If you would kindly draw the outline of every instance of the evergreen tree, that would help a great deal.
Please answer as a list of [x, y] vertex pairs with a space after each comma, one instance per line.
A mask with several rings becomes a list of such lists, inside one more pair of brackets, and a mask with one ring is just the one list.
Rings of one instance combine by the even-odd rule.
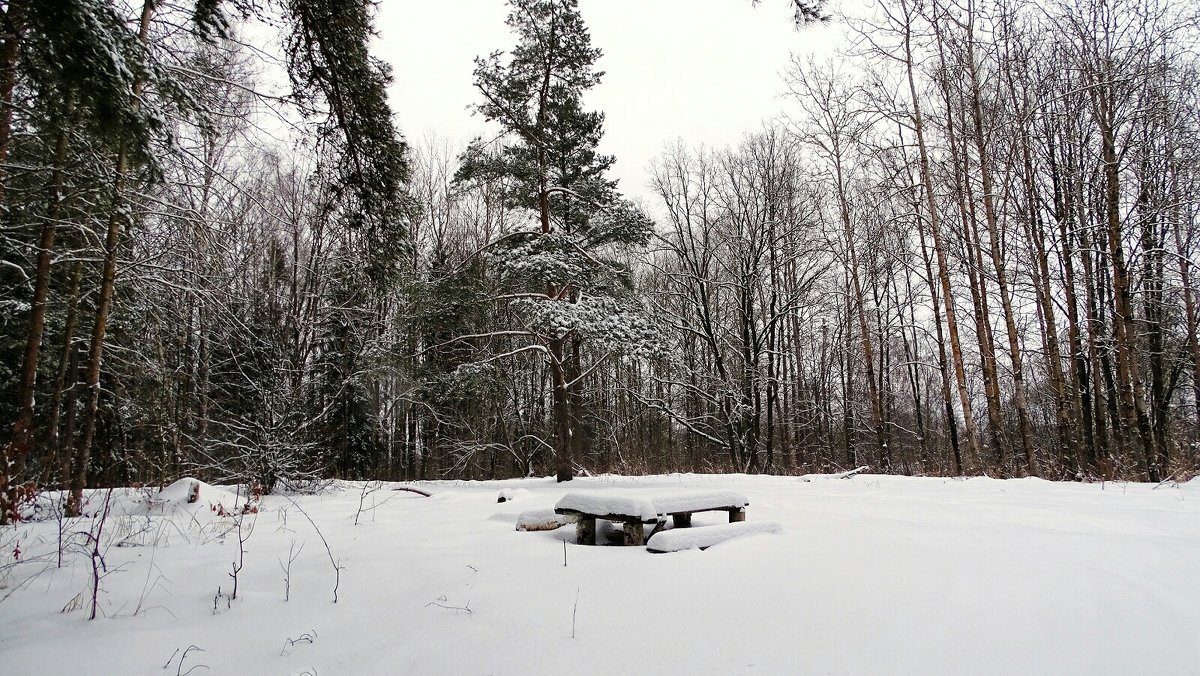
[[286, 5], [292, 27], [285, 46], [294, 94], [307, 114], [324, 113], [318, 135], [326, 157], [333, 165], [334, 187], [327, 209], [337, 213], [343, 225], [358, 236], [358, 253], [366, 260], [369, 274], [374, 283], [383, 285], [395, 274], [395, 266], [407, 249], [402, 222], [414, 207], [404, 188], [409, 174], [407, 146], [393, 124], [386, 89], [391, 80], [389, 67], [369, 55], [369, 41], [375, 34], [372, 18], [374, 3], [370, 0], [289, 0]]
[[[557, 474], [559, 482], [572, 478], [574, 460], [585, 451], [587, 440], [583, 426], [584, 380], [607, 355], [643, 351], [652, 347], [649, 326], [630, 299], [628, 267], [615, 258], [630, 247], [646, 245], [652, 225], [640, 211], [620, 196], [616, 182], [605, 177], [615, 158], [598, 153], [604, 114], [583, 109], [582, 95], [600, 82], [602, 74], [593, 68], [602, 52], [593, 46], [575, 0], [511, 0], [507, 23], [519, 39], [510, 56], [497, 52], [475, 61], [474, 82], [483, 99], [475, 110], [502, 130], [500, 152], [487, 152], [481, 139], [472, 144], [465, 156], [458, 180], [506, 178], [509, 206], [533, 214], [536, 220], [499, 237], [489, 249], [518, 326], [505, 334], [527, 341], [506, 354], [536, 351], [544, 353], [552, 379]], [[602, 348], [584, 368], [585, 342]]]
[[[7, 358], [21, 341], [20, 372], [11, 386], [5, 372], [0, 387], [16, 389], [16, 407], [10, 440], [0, 450], [0, 523], [15, 517], [13, 477], [22, 478], [34, 435], [34, 402], [52, 278], [51, 266], [58, 226], [68, 216], [64, 203], [67, 194], [79, 195], [81, 186], [70, 166], [80, 161], [113, 167], [107, 179], [83, 188], [97, 197], [81, 221], [105, 221], [104, 269], [95, 316], [88, 382], [93, 391], [99, 390], [98, 367], [110, 303], [120, 231], [128, 226], [127, 181], [159, 173], [153, 145], [163, 140], [166, 116], [203, 117], [148, 44], [148, 29], [154, 3], [144, 3], [140, 21], [132, 26], [115, 4], [101, 0], [46, 0], [7, 3], [0, 24], [0, 72], [0, 164], [11, 157], [29, 169], [9, 177], [0, 169], [0, 216], [18, 235], [19, 247], [0, 249], [0, 258], [19, 269], [32, 268], [32, 286], [17, 306], [29, 306], [29, 319], [22, 341], [6, 330], [0, 345]], [[84, 429], [92, 429], [94, 410]]]

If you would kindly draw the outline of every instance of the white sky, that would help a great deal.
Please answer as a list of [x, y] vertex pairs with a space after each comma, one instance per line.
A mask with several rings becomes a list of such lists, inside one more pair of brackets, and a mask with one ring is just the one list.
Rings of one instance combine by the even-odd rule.
[[[581, 12], [596, 45], [604, 54], [596, 66], [607, 74], [588, 97], [587, 106], [607, 114], [602, 151], [618, 158], [612, 173], [627, 196], [649, 199], [648, 164], [676, 139], [720, 148], [735, 143], [786, 107], [782, 77], [792, 52], [819, 51], [836, 38], [837, 30], [820, 26], [797, 32], [793, 26], [790, 0], [765, 0], [754, 8], [748, 0], [580, 0]], [[377, 22], [381, 35], [373, 53], [393, 66], [395, 79], [390, 98], [402, 132], [416, 146], [430, 133], [460, 144], [483, 132], [483, 121], [467, 109], [479, 99], [471, 84], [474, 57], [496, 50], [510, 51], [516, 41], [504, 23], [508, 10], [503, 0], [382, 0]]]

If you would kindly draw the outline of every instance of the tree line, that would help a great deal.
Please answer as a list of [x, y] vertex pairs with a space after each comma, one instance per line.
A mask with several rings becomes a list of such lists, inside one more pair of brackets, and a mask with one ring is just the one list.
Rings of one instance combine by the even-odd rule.
[[399, 479], [661, 471], [810, 472], [867, 465], [887, 473], [1163, 480], [1200, 466], [1200, 354], [1196, 308], [1198, 106], [1195, 9], [1152, 0], [1115, 5], [1101, 0], [1034, 5], [1008, 0], [887, 0], [869, 17], [841, 17], [852, 37], [837, 62], [794, 58], [784, 80], [793, 111], [727, 149], [674, 143], [649, 170], [654, 203], [633, 204], [605, 174], [615, 160], [597, 151], [605, 118], [582, 100], [602, 80], [584, 20], [573, 0], [512, 0], [513, 46], [477, 59], [475, 108], [490, 134], [462, 147], [433, 138], [411, 147], [399, 133], [386, 101], [387, 68], [370, 57], [371, 4], [322, 1], [121, 5], [102, 0], [12, 1], [4, 6], [0, 60], [0, 337], [4, 515], [38, 487], [71, 487], [79, 511], [85, 486], [166, 482], [184, 473], [264, 485], [320, 477]]

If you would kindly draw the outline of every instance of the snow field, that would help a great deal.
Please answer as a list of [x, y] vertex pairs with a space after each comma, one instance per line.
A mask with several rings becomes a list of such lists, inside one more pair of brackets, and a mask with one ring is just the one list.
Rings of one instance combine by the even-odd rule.
[[[421, 483], [433, 498], [348, 483], [317, 496], [265, 496], [258, 514], [244, 516], [248, 535], [237, 600], [212, 606], [218, 586], [228, 594], [239, 542], [230, 517], [217, 517], [207, 505], [152, 514], [137, 491], [118, 491], [103, 540], [110, 574], [101, 581], [100, 618], [88, 623], [85, 610], [59, 612], [90, 585], [90, 560], [75, 546], [62, 569], [53, 567], [58, 522], [27, 523], [0, 533], [0, 551], [10, 563], [14, 544], [20, 544], [22, 563], [0, 568], [0, 671], [70, 665], [89, 674], [175, 673], [181, 652], [194, 645], [181, 671], [202, 664], [213, 674], [789, 674], [1179, 674], [1200, 672], [1200, 480], [1179, 486], [1058, 484], [1038, 480], [926, 479], [861, 475], [847, 479], [675, 475], [654, 477], [597, 477], [560, 485], [549, 479]], [[748, 498], [747, 523], [778, 521], [783, 534], [735, 539], [710, 549], [651, 555], [643, 547], [576, 546], [573, 527], [531, 533], [513, 530], [519, 512], [551, 508], [566, 492], [580, 490], [635, 501], [688, 491], [733, 490]], [[332, 603], [335, 570], [302, 508], [321, 530], [340, 569], [339, 602]], [[697, 529], [726, 522], [724, 512], [695, 514]], [[516, 505], [496, 504], [499, 489], [525, 489]], [[284, 570], [292, 550], [290, 601], [284, 601]], [[69, 533], [88, 529], [89, 519], [68, 522]]]

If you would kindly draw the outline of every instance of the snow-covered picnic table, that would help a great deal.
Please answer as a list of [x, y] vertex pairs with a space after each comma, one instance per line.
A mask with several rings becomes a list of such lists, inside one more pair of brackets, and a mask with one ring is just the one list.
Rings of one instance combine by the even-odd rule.
[[645, 544], [644, 524], [654, 524], [658, 522], [658, 515], [651, 502], [641, 499], [615, 495], [591, 493], [573, 492], [565, 495], [555, 506], [555, 513], [576, 518], [577, 543], [595, 545], [596, 519], [623, 523], [625, 545], [641, 545]]
[[596, 519], [623, 523], [623, 544], [628, 545], [643, 545], [646, 541], [644, 524], [655, 524], [655, 533], [663, 527], [667, 516], [671, 517], [675, 528], [690, 528], [692, 513], [707, 511], [727, 511], [731, 523], [745, 520], [745, 508], [749, 503], [745, 496], [733, 491], [717, 491], [673, 494], [648, 500], [618, 495], [577, 492], [568, 493], [556, 504], [555, 513], [575, 518], [577, 543], [595, 545]]

